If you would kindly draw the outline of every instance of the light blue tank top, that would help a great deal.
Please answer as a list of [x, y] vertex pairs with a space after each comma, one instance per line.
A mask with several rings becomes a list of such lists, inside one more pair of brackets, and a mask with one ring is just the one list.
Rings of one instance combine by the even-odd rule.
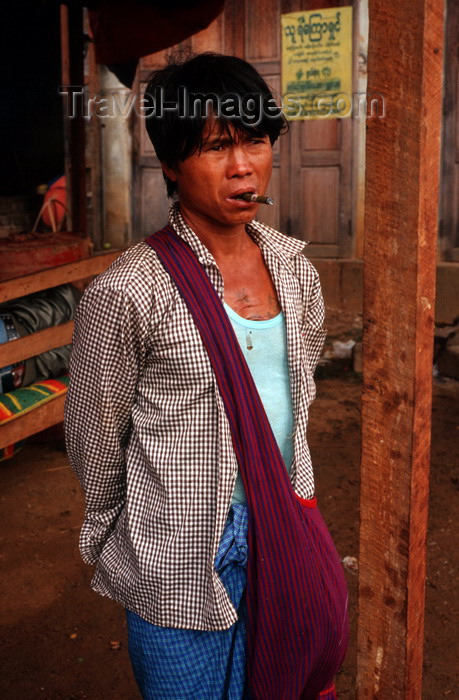
[[[240, 316], [225, 303], [225, 307], [260, 396], [287, 469], [290, 473], [293, 457], [293, 418], [289, 372], [288, 367], [285, 319], [282, 312], [272, 319], [261, 321], [248, 320]], [[238, 473], [232, 503], [247, 503], [240, 473]]]

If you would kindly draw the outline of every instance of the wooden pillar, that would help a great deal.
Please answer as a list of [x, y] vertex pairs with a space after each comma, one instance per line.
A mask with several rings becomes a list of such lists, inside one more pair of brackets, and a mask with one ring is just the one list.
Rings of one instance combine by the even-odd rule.
[[[102, 249], [104, 241], [104, 199], [102, 169], [102, 120], [94, 115], [86, 124], [85, 134], [87, 155], [86, 168], [86, 178], [89, 191], [87, 199], [87, 214], [88, 220], [87, 224], [91, 239], [98, 249]], [[88, 41], [85, 71], [85, 75], [89, 96], [100, 95], [99, 66], [96, 62], [94, 41]], [[84, 29], [86, 34], [92, 37], [87, 11], [84, 11]]]
[[421, 700], [425, 566], [431, 410], [431, 389], [442, 82], [444, 1], [440, 0], [385, 0], [369, 0], [369, 45], [368, 92], [384, 95], [386, 117], [368, 119], [366, 159], [366, 205], [364, 255], [364, 309], [361, 500], [357, 698]]
[[[67, 190], [67, 198], [69, 230], [85, 236], [87, 231], [86, 200], [85, 141], [85, 126], [81, 96], [74, 113], [69, 117], [68, 100], [72, 101], [71, 92], [63, 102], [64, 109], [65, 167]], [[61, 4], [60, 8], [61, 24], [61, 61], [62, 87], [73, 87], [76, 91], [84, 89], [84, 45], [83, 22], [83, 8], [76, 2], [68, 5]]]

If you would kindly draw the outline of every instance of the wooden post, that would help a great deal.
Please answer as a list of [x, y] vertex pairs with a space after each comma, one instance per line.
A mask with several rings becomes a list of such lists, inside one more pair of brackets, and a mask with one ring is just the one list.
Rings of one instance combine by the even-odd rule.
[[[88, 160], [87, 174], [89, 182], [90, 195], [88, 197], [88, 224], [92, 240], [97, 248], [102, 248], [104, 240], [104, 201], [102, 167], [102, 135], [101, 120], [95, 114], [87, 123], [86, 129]], [[99, 67], [96, 62], [94, 41], [90, 41], [88, 45], [87, 58], [87, 84], [89, 95], [100, 95]], [[85, 33], [92, 37], [87, 9], [84, 13], [84, 25]]]
[[364, 255], [364, 310], [361, 501], [357, 695], [358, 699], [421, 699], [424, 607], [425, 557], [430, 441], [432, 361], [442, 82], [444, 2], [440, 0], [387, 1], [369, 0], [369, 45], [368, 92], [384, 95], [386, 116], [368, 120], [366, 167], [366, 209]]
[[[68, 100], [73, 101], [70, 95], [63, 100], [64, 110], [65, 166], [67, 190], [67, 203], [69, 214], [69, 230], [83, 235], [87, 233], [85, 159], [85, 127], [81, 95], [74, 114], [70, 118], [68, 112]], [[78, 3], [66, 5], [61, 4], [60, 10], [61, 24], [61, 64], [62, 84], [63, 88], [70, 87], [83, 90], [84, 84], [84, 45], [83, 22], [83, 9]]]

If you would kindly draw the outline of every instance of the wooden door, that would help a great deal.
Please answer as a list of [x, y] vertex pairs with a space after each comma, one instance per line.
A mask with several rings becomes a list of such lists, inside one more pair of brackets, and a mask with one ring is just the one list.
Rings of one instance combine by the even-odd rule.
[[[258, 218], [284, 233], [311, 242], [308, 251], [309, 256], [340, 257], [349, 256], [351, 247], [351, 118], [294, 122], [290, 122], [289, 133], [279, 139], [274, 148], [273, 172], [268, 192], [275, 200], [275, 207], [260, 207]], [[177, 47], [196, 51], [216, 51], [239, 56], [250, 62], [263, 76], [275, 94], [281, 95], [281, 40], [280, 17], [282, 13], [317, 7], [317, 1], [300, 2], [293, 0], [227, 0], [224, 12], [206, 29]], [[136, 153], [135, 163], [136, 185], [135, 208], [137, 215], [136, 233], [139, 240], [164, 224], [168, 208], [160, 166], [147, 137], [144, 126], [140, 119], [136, 131]], [[141, 63], [140, 76], [144, 80], [150, 70], [163, 64], [168, 50], [144, 58]], [[329, 6], [350, 4], [339, 0], [328, 0]], [[321, 0], [321, 7], [327, 4], [327, 0]]]

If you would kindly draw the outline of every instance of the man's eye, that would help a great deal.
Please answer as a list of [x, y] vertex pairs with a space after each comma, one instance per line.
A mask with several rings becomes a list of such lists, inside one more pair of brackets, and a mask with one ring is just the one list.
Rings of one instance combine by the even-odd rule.
[[217, 144], [208, 148], [209, 151], [220, 151], [223, 149], [223, 145], [221, 144]]

